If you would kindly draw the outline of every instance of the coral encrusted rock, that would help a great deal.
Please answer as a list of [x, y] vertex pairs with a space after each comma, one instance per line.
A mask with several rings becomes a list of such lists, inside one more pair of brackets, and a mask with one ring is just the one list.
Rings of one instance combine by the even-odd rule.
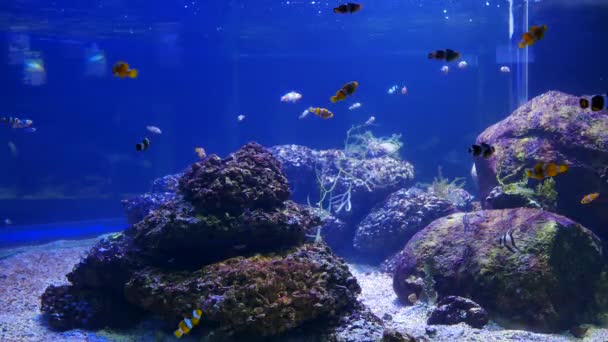
[[144, 309], [158, 314], [178, 317], [200, 307], [204, 313], [203, 320], [218, 323], [237, 334], [254, 334], [254, 336], [273, 336], [298, 326], [305, 322], [317, 319], [327, 319], [335, 317], [356, 303], [356, 295], [360, 292], [360, 288], [345, 263], [333, 255], [327, 246], [307, 244], [282, 255], [257, 256], [249, 258], [238, 257], [204, 267], [197, 271], [168, 273], [160, 269], [150, 268], [137, 271], [124, 290], [129, 301]]
[[[476, 158], [475, 162], [480, 192], [480, 198], [485, 199], [497, 185], [508, 185], [521, 181], [527, 168], [533, 167], [537, 162], [565, 164], [569, 165], [569, 171], [554, 178], [555, 202], [549, 210], [574, 219], [604, 238], [608, 236], [608, 212], [603, 204], [596, 202], [584, 205], [579, 202], [584, 195], [595, 192], [608, 193], [608, 187], [608, 111], [591, 112], [580, 108], [579, 97], [555, 91], [550, 91], [532, 99], [514, 111], [510, 116], [488, 128], [477, 137], [476, 143], [485, 142], [495, 147], [495, 154], [490, 158]], [[528, 187], [534, 191], [541, 182], [534, 180], [528, 180]], [[483, 201], [484, 208], [493, 209], [492, 203]]]
[[179, 180], [179, 188], [186, 200], [196, 207], [199, 212], [206, 214], [222, 214], [239, 215], [246, 209], [251, 210], [260, 209], [265, 210], [274, 208], [280, 205], [289, 198], [290, 192], [287, 179], [281, 169], [281, 163], [266, 149], [257, 143], [249, 143], [232, 155], [222, 160], [217, 155], [212, 155], [205, 159], [192, 165]]
[[[251, 143], [224, 159], [212, 155], [188, 169], [180, 178], [176, 197], [151, 210], [144, 218], [121, 233], [111, 235], [98, 242], [67, 276], [72, 285], [48, 287], [42, 296], [41, 309], [48, 317], [51, 328], [63, 330], [77, 328], [132, 327], [143, 313], [155, 313], [174, 325], [195, 308], [203, 310], [202, 323], [217, 327], [224, 336], [246, 336], [253, 340], [289, 333], [294, 329], [312, 325], [320, 327], [339, 320], [357, 304], [356, 297], [361, 290], [345, 263], [320, 241], [310, 244], [304, 243], [322, 222], [318, 211], [288, 200], [289, 192], [287, 182], [278, 162], [266, 149], [255, 143]], [[174, 188], [177, 181], [168, 177], [161, 189]], [[325, 218], [325, 225], [336, 227], [335, 221]], [[201, 334], [203, 329], [194, 329], [193, 334]]]
[[[521, 208], [517, 209], [490, 210], [467, 213], [458, 213], [436, 220], [414, 236], [400, 253], [393, 281], [394, 290], [403, 303], [408, 303], [408, 296], [415, 294], [419, 297], [426, 285], [434, 283], [434, 289], [440, 297], [455, 295], [469, 298], [480, 304], [491, 314], [504, 319], [507, 326], [520, 325], [535, 331], [560, 331], [593, 316], [598, 308], [595, 297], [603, 286], [600, 274], [604, 265], [601, 243], [596, 235], [576, 222], [562, 216], [537, 209]], [[500, 238], [506, 234], [513, 239], [506, 245], [499, 243]]]
[[153, 181], [150, 193], [141, 194], [124, 199], [121, 202], [125, 210], [129, 224], [134, 224], [140, 221], [153, 210], [157, 208], [163, 204], [175, 199], [177, 196], [179, 178], [183, 175], [181, 174], [175, 174], [162, 177]]
[[416, 188], [407, 189], [402, 189], [392, 194], [382, 203], [372, 210], [370, 214], [359, 223], [354, 239], [354, 249], [369, 257], [380, 260], [389, 256], [401, 250], [412, 236], [434, 220], [455, 212], [455, 208], [450, 201], [442, 199], [428, 192], [422, 191]]

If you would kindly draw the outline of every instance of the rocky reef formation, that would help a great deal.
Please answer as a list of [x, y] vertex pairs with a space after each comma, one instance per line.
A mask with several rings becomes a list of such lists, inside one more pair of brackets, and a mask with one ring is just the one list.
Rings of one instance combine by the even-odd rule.
[[313, 210], [287, 200], [289, 193], [287, 181], [276, 159], [260, 145], [251, 143], [224, 159], [213, 155], [195, 164], [179, 178], [177, 196], [161, 205], [125, 231], [100, 241], [67, 277], [72, 285], [47, 288], [42, 298], [42, 311], [48, 315], [51, 327], [61, 330], [80, 328], [118, 327], [129, 326], [143, 313], [156, 313], [174, 325], [195, 308], [203, 309], [202, 323], [217, 326], [226, 334], [236, 336], [243, 334], [253, 338], [276, 336], [313, 322], [323, 325], [330, 321], [339, 321], [342, 316], [354, 308], [360, 288], [342, 260], [334, 255], [323, 243], [305, 244], [306, 236], [314, 232], [321, 221]]
[[[605, 297], [599, 292], [607, 287], [601, 275], [604, 264], [601, 242], [590, 230], [563, 216], [536, 209], [520, 208], [500, 210], [488, 210], [469, 213], [456, 213], [435, 221], [413, 236], [397, 258], [393, 284], [395, 291], [402, 302], [409, 305], [408, 297], [414, 294], [419, 297], [432, 286], [440, 298], [453, 295], [469, 298], [479, 303], [494, 316], [508, 326], [522, 326], [532, 330], [544, 332], [564, 330], [580, 322], [593, 319], [598, 309], [597, 298]], [[503, 236], [511, 237], [504, 243], [499, 242]]]
[[447, 200], [441, 199], [429, 192], [414, 187], [407, 190], [403, 189], [392, 194], [382, 203], [375, 208], [358, 224], [354, 240], [354, 248], [359, 252], [375, 259], [381, 260], [401, 250], [412, 236], [434, 220], [455, 212], [456, 208]]
[[129, 224], [134, 224], [140, 221], [151, 212], [163, 204], [176, 199], [179, 179], [183, 175], [181, 174], [167, 176], [154, 180], [150, 192], [125, 199], [121, 201], [126, 213]]
[[[477, 137], [477, 143], [486, 142], [495, 147], [496, 151], [493, 157], [488, 159], [480, 158], [475, 160], [481, 198], [486, 199], [496, 186], [501, 186], [503, 193], [527, 197], [543, 207], [576, 220], [604, 238], [608, 236], [608, 212], [603, 204], [595, 203], [584, 205], [579, 202], [583, 196], [593, 192], [608, 193], [608, 111], [593, 112], [581, 110], [578, 97], [555, 91], [550, 91], [531, 100], [513, 112], [510, 116], [488, 128]], [[554, 184], [544, 184], [535, 180], [523, 179], [525, 168], [531, 167], [537, 162], [551, 162], [569, 164], [569, 171], [554, 178]], [[484, 208], [501, 208], [520, 205], [522, 201], [496, 201], [494, 195], [483, 202]]]
[[488, 314], [481, 306], [469, 299], [457, 296], [448, 296], [443, 298], [437, 303], [437, 307], [432, 311], [427, 321], [427, 324], [432, 325], [453, 325], [463, 322], [475, 328], [481, 328], [489, 322]]
[[323, 209], [342, 222], [341, 235], [336, 235], [336, 230], [326, 235], [326, 231], [321, 232], [327, 239], [330, 246], [335, 249], [352, 249], [352, 241], [357, 223], [376, 205], [385, 199], [389, 194], [410, 184], [414, 176], [412, 165], [407, 162], [397, 159], [394, 154], [381, 153], [377, 151], [372, 154], [356, 154], [351, 150], [330, 150], [316, 151], [305, 147], [293, 145], [284, 145], [271, 148], [272, 153], [280, 160], [294, 193], [293, 199], [301, 203], [309, 203], [313, 206]]

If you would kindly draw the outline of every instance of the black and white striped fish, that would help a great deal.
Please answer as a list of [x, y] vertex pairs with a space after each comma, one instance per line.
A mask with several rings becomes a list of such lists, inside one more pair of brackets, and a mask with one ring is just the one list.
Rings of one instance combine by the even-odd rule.
[[136, 151], [140, 152], [148, 149], [150, 145], [150, 141], [147, 137], [145, 138], [144, 138], [142, 142], [137, 144], [136, 145]]
[[521, 251], [516, 245], [513, 236], [513, 231], [514, 230], [510, 229], [499, 238], [499, 243], [501, 247], [503, 247], [507, 248], [510, 252], [514, 253], [517, 251]]

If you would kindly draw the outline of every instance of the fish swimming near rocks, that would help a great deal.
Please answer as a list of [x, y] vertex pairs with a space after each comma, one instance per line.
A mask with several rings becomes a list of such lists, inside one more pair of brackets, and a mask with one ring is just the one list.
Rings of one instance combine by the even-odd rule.
[[569, 168], [569, 166], [564, 164], [563, 165], [559, 165], [555, 163], [549, 163], [537, 162], [533, 168], [529, 168], [525, 170], [527, 177], [538, 180], [542, 180], [546, 178], [554, 177], [561, 173], [565, 173]]
[[579, 101], [580, 107], [583, 109], [591, 109], [591, 111], [600, 111], [604, 109], [608, 109], [608, 95], [595, 95], [589, 98], [581, 97]]
[[510, 252], [514, 253], [521, 250], [517, 247], [515, 243], [515, 239], [513, 237], [513, 231], [514, 230], [510, 229], [499, 238], [499, 246], [507, 248]]
[[592, 202], [599, 197], [600, 194], [596, 192], [595, 193], [591, 193], [586, 195], [581, 199], [580, 203], [583, 204], [588, 204]]
[[192, 318], [185, 318], [181, 321], [179, 322], [177, 331], [176, 329], [174, 333], [174, 334], [177, 338], [181, 338], [183, 335], [187, 334], [191, 331], [193, 327], [198, 325], [199, 324], [202, 313], [201, 309], [197, 309], [192, 311]]
[[468, 149], [469, 153], [473, 155], [475, 157], [482, 156], [487, 159], [488, 158], [492, 156], [495, 151], [495, 147], [490, 145], [486, 143], [482, 143], [478, 144], [474, 144]]
[[514, 253], [520, 249], [516, 246], [515, 241], [513, 237], [513, 231], [514, 230], [510, 229], [509, 230], [499, 237], [499, 245], [507, 249], [511, 252]]

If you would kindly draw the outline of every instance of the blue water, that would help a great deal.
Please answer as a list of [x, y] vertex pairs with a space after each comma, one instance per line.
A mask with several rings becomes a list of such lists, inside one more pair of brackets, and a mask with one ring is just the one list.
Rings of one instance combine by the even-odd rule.
[[[418, 180], [427, 181], [434, 177], [440, 164], [446, 177], [467, 176], [472, 163], [465, 149], [484, 128], [506, 116], [524, 100], [554, 88], [574, 94], [605, 92], [608, 75], [606, 57], [608, 12], [601, 1], [584, 1], [577, 5], [567, 1], [513, 1], [514, 35], [509, 38], [509, 3], [505, 1], [442, 1], [436, 0], [364, 1], [362, 11], [349, 16], [331, 13], [336, 1], [158, 1], [70, 1], [4, 0], [0, 5], [0, 115], [33, 119], [38, 130], [34, 135], [0, 126], [0, 218], [9, 218], [20, 225], [122, 216], [119, 200], [148, 190], [152, 179], [179, 171], [197, 159], [193, 148], [200, 146], [223, 157], [252, 139], [268, 146], [292, 143], [318, 148], [340, 148], [347, 128], [363, 122], [373, 114], [377, 119], [376, 135], [402, 134], [405, 144], [401, 156], [415, 165]], [[453, 62], [447, 76], [438, 71], [444, 63], [427, 59], [428, 52], [447, 47], [462, 52], [470, 67], [460, 71]], [[545, 38], [526, 53], [516, 48], [525, 26], [545, 23], [550, 28]], [[361, 84], [354, 97], [333, 105], [327, 100], [345, 83], [356, 79]], [[140, 71], [138, 79], [119, 79], [111, 76], [111, 65], [122, 59]], [[336, 114], [332, 120], [297, 119], [304, 107], [325, 106]], [[294, 89], [305, 96], [298, 104], [280, 103], [279, 97]], [[147, 136], [153, 141], [150, 150], [136, 154], [134, 145]], [[408, 95], [387, 95], [387, 89], [394, 84], [408, 86]], [[162, 128], [162, 136], [146, 132], [147, 124]], [[44, 76], [32, 70], [32, 62], [43, 62]], [[358, 101], [364, 105], [352, 113], [346, 107]], [[510, 74], [498, 72], [500, 65], [510, 65]], [[239, 114], [247, 116], [243, 122], [236, 122]]]
[[95, 237], [106, 233], [122, 231], [127, 227], [127, 223], [125, 219], [121, 218], [73, 222], [62, 222], [45, 224], [29, 225], [13, 225], [2, 227], [0, 234], [0, 248], [8, 247], [18, 245], [26, 245], [39, 244], [51, 241], [63, 239], [77, 239], [89, 237]]

